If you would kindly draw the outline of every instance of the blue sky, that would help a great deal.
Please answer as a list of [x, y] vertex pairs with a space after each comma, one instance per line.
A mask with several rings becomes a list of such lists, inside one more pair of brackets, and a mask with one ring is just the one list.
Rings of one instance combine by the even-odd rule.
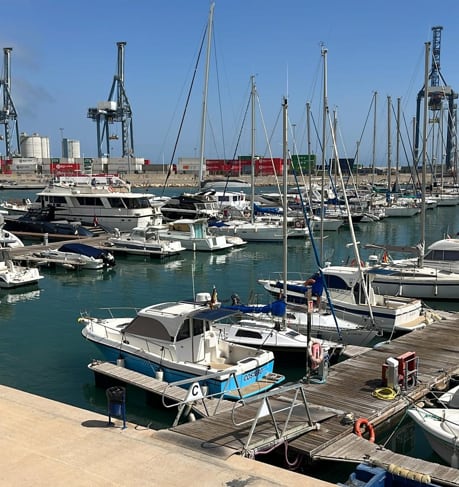
[[[270, 149], [274, 156], [282, 157], [280, 114], [282, 98], [287, 96], [289, 121], [296, 137], [296, 150], [290, 145], [291, 152], [306, 153], [306, 102], [311, 104], [312, 118], [321, 132], [322, 81], [321, 44], [327, 48], [329, 108], [338, 116], [338, 146], [341, 157], [353, 156], [360, 139], [360, 162], [370, 161], [372, 156], [373, 114], [367, 122], [374, 91], [378, 92], [376, 149], [378, 165], [385, 165], [387, 146], [387, 96], [395, 103], [400, 96], [403, 115], [408, 122], [415, 116], [416, 96], [424, 81], [424, 42], [432, 40], [432, 26], [442, 25], [441, 72], [449, 85], [459, 92], [459, 65], [457, 61], [459, 1], [446, 0], [434, 8], [432, 1], [420, 0], [413, 2], [386, 0], [312, 2], [308, 0], [215, 0], [214, 38], [209, 87], [206, 158], [221, 158], [250, 153], [250, 119], [243, 125], [243, 114], [249, 99], [251, 75], [255, 75], [258, 94], [256, 152], [265, 156]], [[80, 140], [84, 156], [96, 156], [96, 124], [87, 117], [87, 109], [107, 99], [116, 70], [118, 41], [125, 41], [125, 86], [133, 112], [135, 155], [157, 162], [170, 162], [210, 6], [210, 0], [81, 0], [74, 2], [59, 0], [2, 0], [1, 48], [11, 47], [12, 96], [19, 112], [19, 132], [36, 133], [50, 138], [52, 157], [60, 157], [60, 136]], [[193, 157], [199, 150], [204, 66], [201, 61], [175, 157]], [[120, 143], [113, 143], [112, 156], [120, 156]], [[313, 132], [312, 149], [320, 153], [319, 143]], [[112, 132], [120, 136], [120, 127], [115, 125]]]

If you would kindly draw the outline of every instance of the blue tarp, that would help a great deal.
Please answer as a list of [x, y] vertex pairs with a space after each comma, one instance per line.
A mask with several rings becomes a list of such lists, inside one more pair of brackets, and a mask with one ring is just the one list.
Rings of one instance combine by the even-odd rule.
[[107, 251], [98, 248], [83, 244], [77, 243], [69, 243], [61, 246], [59, 250], [63, 252], [70, 252], [78, 254], [88, 256], [86, 257], [101, 258], [107, 255]]
[[274, 214], [279, 215], [277, 214], [282, 214], [282, 210], [278, 207], [262, 207], [258, 205], [254, 204], [254, 211], [257, 213]]
[[286, 311], [286, 302], [282, 300], [278, 300], [268, 305], [260, 306], [232, 305], [234, 306], [222, 306], [222, 308], [240, 311], [244, 313], [270, 313], [274, 316], [284, 316]]

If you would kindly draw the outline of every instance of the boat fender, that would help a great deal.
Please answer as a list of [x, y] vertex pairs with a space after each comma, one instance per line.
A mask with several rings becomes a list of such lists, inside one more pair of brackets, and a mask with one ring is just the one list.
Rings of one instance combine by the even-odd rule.
[[324, 357], [323, 349], [320, 343], [316, 341], [311, 340], [308, 345], [308, 351], [312, 364], [312, 368], [315, 369], [319, 367], [319, 366], [322, 362]]
[[369, 434], [369, 441], [373, 443], [375, 442], [375, 433], [373, 425], [365, 418], [360, 418], [358, 419], [357, 419], [354, 425], [354, 431], [357, 436], [362, 437], [363, 437], [362, 426], [366, 429], [363, 431]]

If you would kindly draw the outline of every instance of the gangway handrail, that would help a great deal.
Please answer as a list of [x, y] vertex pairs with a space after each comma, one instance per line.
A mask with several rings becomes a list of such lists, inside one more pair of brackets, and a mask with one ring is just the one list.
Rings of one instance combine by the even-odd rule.
[[[234, 405], [232, 411], [232, 418], [233, 424], [237, 427], [252, 423], [248, 436], [243, 448], [243, 455], [247, 456], [251, 456], [259, 450], [264, 450], [271, 446], [280, 444], [290, 438], [311, 430], [320, 428], [320, 423], [313, 423], [306, 398], [305, 391], [301, 383], [291, 384], [277, 387], [267, 392], [245, 399], [238, 400]], [[274, 433], [271, 437], [260, 440], [255, 444], [251, 445], [252, 439], [259, 420], [269, 415], [271, 418], [274, 429]], [[260, 402], [260, 405], [254, 418], [238, 422], [235, 419], [235, 412], [243, 407], [255, 402]], [[295, 391], [289, 406], [274, 410], [271, 401], [272, 397], [291, 391]], [[291, 417], [295, 408], [303, 406], [306, 413], [307, 421], [301, 426], [289, 429]], [[288, 412], [282, 429], [279, 424], [274, 415], [287, 411]], [[299, 395], [301, 395], [301, 401], [297, 400]]]
[[[240, 397], [242, 397], [236, 374], [238, 370], [232, 369], [228, 369], [219, 372], [168, 383], [163, 391], [162, 398], [162, 405], [166, 408], [178, 407], [178, 412], [174, 422], [173, 426], [177, 425], [181, 416], [186, 409], [191, 409], [192, 404], [200, 400], [207, 416], [210, 416], [208, 405], [210, 399], [217, 398], [213, 414], [216, 413], [221, 404], [225, 394], [230, 391], [237, 391]], [[209, 393], [205, 387], [201, 386], [201, 383], [213, 378], [217, 378], [228, 375], [232, 377], [237, 387], [229, 389], [230, 381], [227, 381], [224, 389], [216, 393]], [[184, 389], [186, 395], [184, 400], [175, 402], [171, 404], [167, 404], [165, 400], [167, 395], [167, 390], [171, 387], [180, 387], [190, 385], [190, 387]], [[197, 384], [198, 388], [193, 387]]]

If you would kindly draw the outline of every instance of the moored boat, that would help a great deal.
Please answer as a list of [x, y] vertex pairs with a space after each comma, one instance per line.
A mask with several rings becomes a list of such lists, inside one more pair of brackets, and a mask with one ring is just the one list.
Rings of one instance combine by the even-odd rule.
[[151, 193], [142, 193], [132, 192], [129, 184], [116, 175], [103, 175], [62, 177], [54, 178], [45, 189], [37, 193], [37, 200], [33, 203], [33, 207], [44, 208], [53, 207], [58, 218], [73, 221], [78, 221], [85, 225], [99, 225], [111, 229], [117, 228], [121, 231], [128, 231], [137, 226], [152, 224], [157, 224], [157, 219], [160, 214], [160, 205], [164, 203], [158, 200], [156, 205]]
[[437, 408], [423, 408], [415, 407], [407, 410], [409, 416], [422, 430], [428, 442], [433, 450], [449, 465], [455, 468], [459, 468], [459, 462], [458, 447], [457, 443], [459, 435], [459, 409]]
[[114, 309], [108, 309], [110, 317], [106, 319], [93, 317], [83, 314], [79, 320], [84, 326], [82, 333], [84, 337], [96, 345], [108, 362], [123, 359], [126, 368], [151, 376], [161, 374], [166, 382], [171, 383], [187, 379], [211, 375], [208, 381], [209, 393], [235, 399], [251, 396], [264, 391], [281, 382], [285, 378], [273, 372], [274, 362], [274, 353], [264, 350], [230, 343], [220, 338], [214, 323], [230, 315], [233, 311], [213, 308], [207, 304], [183, 301], [154, 304], [136, 312], [134, 317], [113, 318]]
[[34, 267], [24, 267], [15, 265], [11, 259], [8, 250], [0, 250], [0, 288], [5, 289], [11, 289], [29, 285], [37, 284], [37, 282], [43, 278], [38, 269]]
[[148, 256], [158, 258], [162, 258], [176, 255], [186, 249], [179, 240], [167, 240], [160, 237], [158, 228], [150, 226], [145, 227], [136, 227], [130, 232], [121, 233], [116, 231], [114, 236], [108, 238], [108, 243], [114, 251], [127, 254]]

